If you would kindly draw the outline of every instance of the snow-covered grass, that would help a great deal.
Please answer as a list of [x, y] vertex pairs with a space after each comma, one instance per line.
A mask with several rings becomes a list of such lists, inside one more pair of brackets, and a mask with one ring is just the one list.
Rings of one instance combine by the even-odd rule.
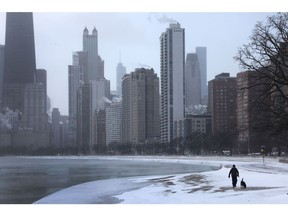
[[[138, 182], [148, 182], [153, 183], [146, 187], [124, 193], [115, 197], [123, 201], [120, 203], [135, 204], [212, 204], [288, 204], [288, 163], [279, 163], [279, 159], [271, 158], [265, 158], [263, 163], [263, 157], [256, 158], [210, 157], [193, 157], [191, 158], [170, 158], [169, 161], [176, 161], [182, 163], [219, 165], [220, 169], [216, 171], [212, 171], [195, 174], [188, 174], [147, 177], [131, 180]], [[237, 188], [233, 189], [231, 179], [227, 178], [232, 164], [235, 164], [240, 173]], [[240, 188], [240, 181], [243, 177], [247, 185], [246, 189]]]
[[[155, 160], [163, 162], [173, 162], [178, 163], [211, 165], [219, 167], [218, 170], [200, 173], [190, 173], [184, 174], [140, 177], [90, 182], [65, 189], [42, 199], [35, 203], [69, 203], [109, 203], [132, 204], [288, 204], [288, 164], [279, 162], [278, 158], [265, 158], [264, 163], [262, 157], [255, 158], [241, 157], [162, 157], [147, 156], [141, 157], [108, 157], [105, 159], [142, 160]], [[231, 180], [227, 177], [232, 164], [235, 164], [240, 173], [237, 188], [233, 189]], [[240, 188], [240, 181], [243, 177], [247, 185], [246, 189]]]

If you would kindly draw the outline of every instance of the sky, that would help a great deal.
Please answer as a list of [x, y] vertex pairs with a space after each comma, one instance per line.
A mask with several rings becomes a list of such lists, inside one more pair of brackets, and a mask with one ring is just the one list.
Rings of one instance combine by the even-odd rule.
[[[189, 164], [197, 164], [218, 166], [219, 170], [197, 173], [191, 173], [170, 175], [135, 177], [94, 181], [72, 186], [54, 193], [35, 202], [35, 204], [85, 204], [101, 202], [101, 199], [105, 198], [107, 204], [110, 196], [114, 197], [120, 200], [120, 204], [133, 204], [133, 206], [129, 205], [117, 210], [117, 206], [113, 205], [114, 211], [126, 209], [131, 211], [128, 215], [135, 214], [134, 207], [137, 212], [141, 212], [141, 215], [148, 215], [142, 212], [148, 212], [153, 214], [154, 209], [161, 211], [160, 215], [175, 215], [175, 209], [182, 210], [182, 214], [186, 210], [208, 215], [214, 214], [223, 216], [226, 215], [247, 215], [247, 210], [256, 210], [258, 215], [277, 215], [286, 210], [288, 202], [288, 177], [288, 164], [279, 162], [279, 158], [266, 157], [263, 162], [262, 156], [254, 157], [194, 157], [172, 156], [168, 157], [158, 156], [119, 157], [115, 156], [104, 159], [111, 160], [115, 159], [153, 161], [156, 163], [163, 162]], [[239, 172], [239, 176], [236, 189], [232, 188], [231, 178], [228, 178], [228, 173], [234, 163]], [[244, 189], [240, 187], [240, 180], [243, 178], [248, 188]], [[172, 211], [167, 210], [167, 204], [178, 204], [173, 206]], [[123, 193], [119, 193], [119, 188], [120, 184], [122, 189], [126, 187], [127, 191]], [[144, 204], [165, 204], [165, 207], [157, 205], [141, 205]], [[133, 188], [133, 184], [142, 184], [142, 186]], [[208, 208], [203, 208], [203, 204], [209, 204]], [[104, 210], [111, 211], [110, 205], [106, 210], [104, 205]], [[180, 204], [194, 204], [192, 205], [178, 205]], [[229, 208], [222, 204], [229, 204]], [[234, 204], [243, 204], [238, 206]], [[286, 204], [281, 206], [277, 204]]]
[[[160, 45], [159, 36], [168, 28], [171, 21], [180, 23], [182, 28], [185, 28], [185, 53], [194, 53], [196, 47], [207, 47], [207, 81], [212, 80], [218, 73], [229, 72], [233, 77], [241, 70], [233, 58], [236, 54], [239, 47], [249, 42], [249, 37], [255, 24], [259, 21], [265, 21], [267, 16], [274, 12], [236, 12], [218, 11], [198, 12], [191, 9], [192, 12], [185, 12], [186, 10], [178, 12], [168, 12], [173, 10], [164, 7], [155, 11], [154, 7], [147, 9], [147, 4], [142, 11], [136, 6], [135, 10], [115, 9], [115, 4], [110, 11], [104, 5], [102, 13], [101, 8], [95, 12], [89, 8], [74, 7], [70, 10], [62, 6], [52, 9], [47, 4], [48, 12], [44, 7], [21, 8], [19, 4], [12, 11], [33, 11], [35, 41], [36, 65], [38, 69], [43, 69], [47, 70], [48, 96], [52, 99], [52, 108], [59, 108], [62, 115], [68, 115], [68, 65], [72, 64], [72, 53], [83, 50], [82, 43], [82, 36], [84, 28], [88, 28], [90, 34], [95, 26], [98, 32], [98, 53], [104, 61], [104, 68], [105, 78], [110, 80], [111, 90], [116, 90], [116, 67], [120, 61], [126, 68], [126, 72], [129, 73], [140, 67], [152, 67], [160, 78]], [[0, 44], [5, 44], [5, 29], [6, 11], [11, 11], [10, 5], [0, 11]], [[198, 8], [196, 4], [190, 8]]]

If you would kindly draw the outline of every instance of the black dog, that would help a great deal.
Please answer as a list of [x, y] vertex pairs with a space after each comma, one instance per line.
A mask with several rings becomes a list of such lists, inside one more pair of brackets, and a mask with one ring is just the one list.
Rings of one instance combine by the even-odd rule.
[[243, 177], [240, 183], [241, 187], [246, 188], [246, 184], [243, 180]]

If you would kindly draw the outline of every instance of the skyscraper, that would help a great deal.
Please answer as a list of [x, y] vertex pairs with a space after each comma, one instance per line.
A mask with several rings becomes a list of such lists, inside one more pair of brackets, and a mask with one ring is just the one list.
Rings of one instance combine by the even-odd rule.
[[6, 14], [6, 25], [4, 65], [3, 98], [2, 109], [9, 113], [12, 109], [17, 116], [17, 119], [13, 123], [11, 131], [11, 139], [6, 141], [16, 148], [20, 148], [26, 147], [30, 150], [49, 146], [49, 136], [48, 117], [46, 107], [47, 98], [46, 91], [46, 70], [36, 70], [35, 49], [34, 38], [33, 15], [32, 13], [23, 12], [19, 13], [12, 12]]
[[201, 84], [200, 71], [198, 58], [197, 54], [193, 53], [188, 53], [187, 55], [185, 69], [185, 90], [186, 108], [192, 111], [193, 113], [193, 111], [197, 105], [201, 104]]
[[[88, 73], [87, 69], [88, 65], [87, 61], [88, 57], [87, 56], [87, 52], [77, 52], [73, 54], [73, 64], [68, 66], [68, 89], [69, 95], [68, 99], [69, 105], [69, 113], [68, 140], [70, 146], [76, 147], [77, 124], [77, 92], [81, 85], [81, 84], [88, 83]], [[86, 80], [85, 82], [83, 81]]]
[[51, 124], [52, 132], [52, 139], [51, 143], [53, 148], [60, 148], [60, 117], [60, 112], [58, 108], [53, 108], [52, 115], [52, 126]]
[[196, 47], [196, 53], [198, 57], [200, 70], [201, 78], [201, 103], [202, 105], [206, 105], [207, 104], [208, 96], [207, 76], [207, 51], [206, 47]]
[[161, 55], [160, 58], [161, 82], [161, 142], [170, 142], [174, 137], [174, 128], [173, 126], [176, 121], [184, 119], [185, 105], [185, 83], [184, 85], [185, 75], [184, 73], [185, 69], [185, 29], [181, 28], [180, 23], [172, 23], [168, 29], [161, 35], [160, 40]]
[[25, 12], [23, 13], [17, 13], [11, 12], [6, 14], [6, 20], [5, 49], [5, 56], [4, 60], [5, 64], [4, 73], [4, 83], [34, 83], [35, 79], [36, 67], [35, 54], [34, 35], [33, 18], [33, 14]]
[[[128, 141], [135, 144], [143, 144], [147, 140], [152, 139], [159, 138], [160, 134], [160, 126], [159, 103], [159, 79], [152, 69], [139, 68], [130, 74], [124, 76], [123, 87], [123, 115], [121, 115], [127, 119], [123, 118], [124, 138], [124, 142]], [[128, 110], [125, 106], [129, 106]]]
[[122, 133], [122, 143], [127, 143], [131, 141], [131, 128], [130, 124], [131, 118], [130, 113], [131, 115], [131, 84], [130, 86], [131, 79], [130, 74], [126, 74], [122, 79]]
[[94, 28], [91, 35], [90, 35], [88, 30], [85, 26], [85, 28], [83, 32], [83, 51], [87, 51], [88, 53], [88, 76], [89, 80], [99, 80], [104, 78], [104, 62], [98, 54], [98, 33], [95, 27]]
[[113, 142], [117, 142], [120, 143], [121, 141], [121, 134], [122, 114], [122, 101], [119, 101], [115, 100], [109, 105], [111, 106], [107, 106], [106, 111], [106, 144], [108, 145]]
[[236, 128], [236, 112], [237, 102], [236, 104], [237, 96], [237, 86], [236, 77], [230, 77], [230, 73], [223, 73], [216, 75], [214, 80], [209, 81], [209, 91], [208, 110], [212, 115], [212, 134], [235, 132]]
[[117, 87], [117, 96], [122, 97], [122, 79], [123, 77], [126, 73], [126, 66], [125, 68], [121, 62], [119, 63], [118, 64], [116, 70], [116, 80], [117, 78], [116, 83], [117, 81], [116, 85], [117, 83], [116, 89]]
[[2, 100], [3, 84], [4, 68], [4, 54], [5, 46], [0, 44], [0, 113], [2, 110]]
[[30, 84], [35, 82], [36, 69], [35, 52], [34, 38], [33, 15], [32, 13], [16, 13], [12, 12], [6, 14], [6, 24], [5, 45], [4, 68], [3, 103], [3, 108], [6, 107], [13, 110], [24, 111], [24, 92], [25, 84]]

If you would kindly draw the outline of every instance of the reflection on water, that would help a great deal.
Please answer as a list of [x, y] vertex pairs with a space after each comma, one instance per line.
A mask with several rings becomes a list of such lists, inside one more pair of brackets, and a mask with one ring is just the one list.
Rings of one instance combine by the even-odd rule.
[[124, 160], [106, 160], [94, 158], [77, 157], [57, 158], [58, 157], [53, 158], [9, 157], [0, 157], [0, 204], [25, 204], [32, 203], [41, 198], [64, 188], [86, 182], [104, 179], [119, 178], [123, 177], [138, 176], [159, 175], [198, 172], [211, 170], [212, 168], [208, 166], [202, 166], [174, 163], [162, 163], [150, 161]]

